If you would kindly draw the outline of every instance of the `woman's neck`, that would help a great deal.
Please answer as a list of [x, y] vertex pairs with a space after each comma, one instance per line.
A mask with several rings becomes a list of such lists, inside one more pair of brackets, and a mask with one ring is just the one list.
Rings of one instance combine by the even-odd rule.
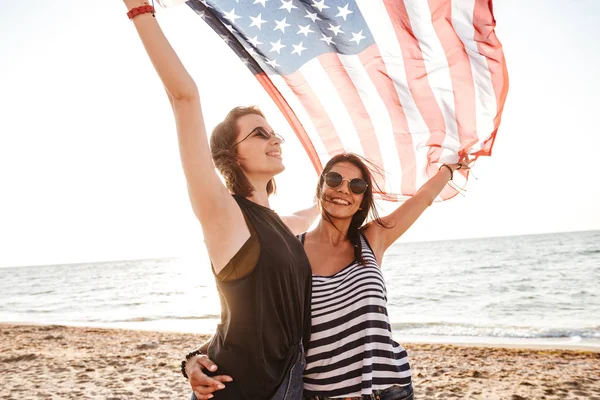
[[248, 177], [251, 184], [255, 189], [250, 196], [247, 197], [247, 199], [255, 203], [265, 207], [270, 208], [269, 197], [266, 190], [267, 185], [271, 178], [267, 179], [268, 180], [262, 179], [252, 178]]
[[337, 246], [347, 241], [347, 235], [351, 220], [339, 220], [331, 218], [332, 222], [328, 221], [325, 216], [322, 216], [317, 226], [313, 232], [319, 242], [326, 242], [333, 246]]
[[267, 208], [270, 208], [269, 197], [265, 189], [262, 191], [254, 191], [251, 196], [248, 196], [247, 199], [255, 203]]

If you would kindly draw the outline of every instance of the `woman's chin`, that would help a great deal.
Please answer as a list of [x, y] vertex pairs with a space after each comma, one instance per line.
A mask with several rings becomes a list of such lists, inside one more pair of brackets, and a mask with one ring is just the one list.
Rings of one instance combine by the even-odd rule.
[[276, 175], [284, 171], [285, 170], [285, 166], [283, 164], [282, 160], [280, 159], [277, 166], [274, 167], [274, 174]]
[[[337, 205], [330, 203], [324, 207], [330, 217], [334, 219], [339, 220], [351, 219], [355, 215], [351, 212], [350, 207]], [[348, 208], [344, 210], [342, 207]]]

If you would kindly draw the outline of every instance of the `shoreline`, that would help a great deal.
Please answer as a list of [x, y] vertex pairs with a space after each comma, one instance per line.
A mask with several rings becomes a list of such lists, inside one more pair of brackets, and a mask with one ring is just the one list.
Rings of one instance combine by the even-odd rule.
[[394, 335], [394, 339], [400, 343], [423, 344], [434, 344], [449, 345], [461, 347], [497, 348], [510, 349], [539, 350], [562, 350], [600, 353], [600, 340], [589, 339], [573, 340], [570, 338], [516, 338], [482, 337], [450, 336], [416, 336]]
[[[600, 353], [600, 339], [575, 339], [566, 337], [562, 338], [515, 338], [497, 337], [463, 336], [403, 335], [397, 331], [393, 331], [394, 340], [402, 344], [434, 344], [464, 347], [472, 347], [541, 350], [567, 350]], [[73, 322], [45, 323], [10, 321], [0, 321], [0, 330], [3, 325], [12, 326], [48, 326], [67, 327], [133, 331], [200, 335], [209, 337], [214, 333], [205, 331], [197, 332], [187, 329], [166, 329], [161, 327], [160, 321], [155, 321], [160, 324], [147, 323], [145, 328], [141, 322], [115, 324], [97, 323], [77, 323]], [[215, 326], [211, 322], [210, 326]]]
[[[198, 334], [52, 325], [0, 323], [0, 374], [2, 381], [0, 388], [0, 399], [37, 399], [41, 398], [64, 399], [111, 399], [115, 400], [136, 398], [161, 399], [190, 398], [189, 383], [180, 375], [180, 363], [185, 354], [205, 341], [208, 336]], [[406, 344], [416, 395], [418, 399], [480, 399], [484, 400], [565, 399], [600, 400], [600, 353], [587, 351], [520, 349], [494, 347], [456, 346], [444, 344]]]

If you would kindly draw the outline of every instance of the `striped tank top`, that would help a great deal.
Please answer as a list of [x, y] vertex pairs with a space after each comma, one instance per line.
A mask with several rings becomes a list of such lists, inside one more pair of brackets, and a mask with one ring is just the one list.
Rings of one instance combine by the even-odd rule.
[[[411, 373], [406, 350], [392, 339], [392, 334], [386, 307], [387, 299], [386, 288], [382, 274], [371, 247], [361, 232], [362, 255], [366, 265], [361, 264], [356, 260], [342, 270], [332, 276], [312, 276], [311, 321], [311, 333], [306, 356], [306, 366], [304, 374], [304, 394], [310, 396], [337, 397], [355, 397], [372, 394], [373, 390], [382, 390], [394, 385], [406, 386], [411, 382]], [[300, 238], [304, 244], [304, 233]]]

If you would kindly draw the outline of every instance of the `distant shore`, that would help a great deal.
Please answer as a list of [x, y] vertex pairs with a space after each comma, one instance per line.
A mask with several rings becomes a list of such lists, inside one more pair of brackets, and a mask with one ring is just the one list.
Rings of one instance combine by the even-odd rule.
[[[0, 399], [32, 399], [49, 398], [72, 399], [126, 399], [137, 398], [164, 399], [189, 398], [189, 386], [179, 371], [179, 363], [184, 354], [205, 340], [208, 336], [185, 333], [81, 327], [70, 327], [59, 325], [10, 324], [0, 323]], [[476, 346], [416, 343], [403, 343], [408, 350], [416, 394], [419, 399], [532, 399], [600, 399], [600, 353], [591, 351], [521, 349], [494, 347], [488, 344]]]

